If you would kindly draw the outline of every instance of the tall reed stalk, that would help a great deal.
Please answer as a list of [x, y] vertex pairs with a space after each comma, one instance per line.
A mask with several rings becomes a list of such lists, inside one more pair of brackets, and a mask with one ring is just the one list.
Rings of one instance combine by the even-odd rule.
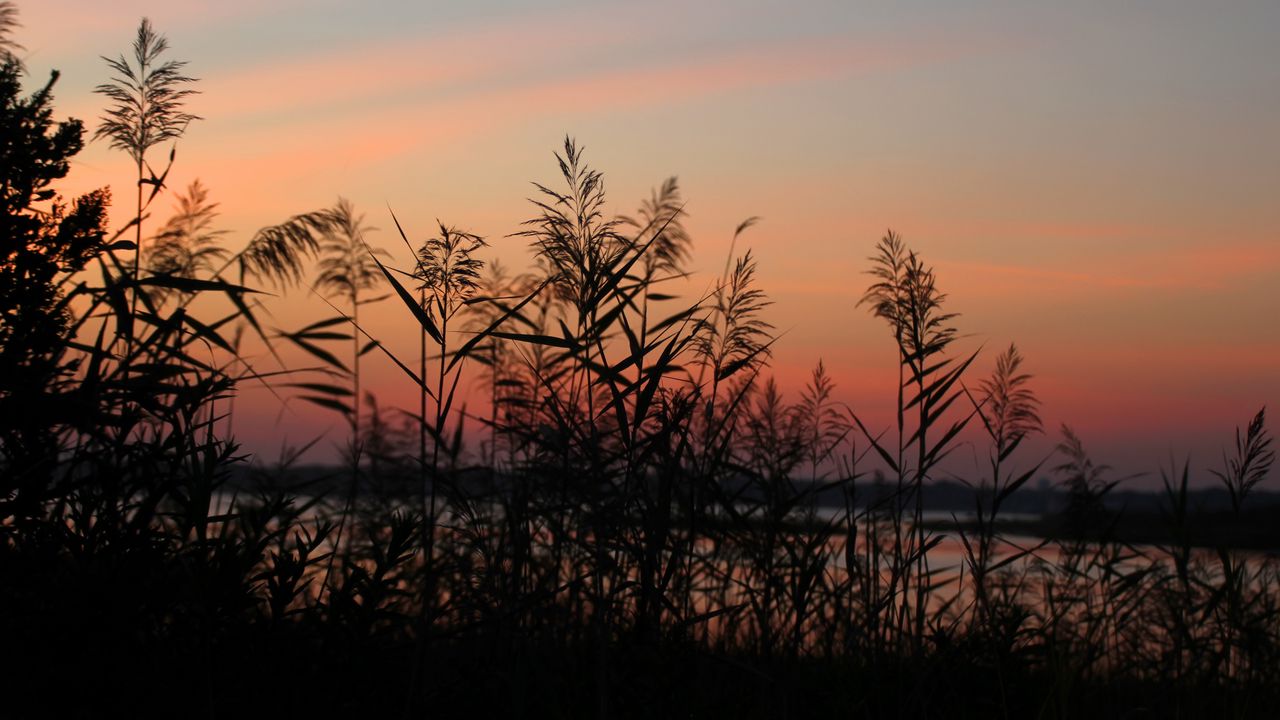
[[[164, 186], [169, 167], [158, 175], [147, 163], [147, 154], [155, 145], [180, 138], [190, 122], [201, 118], [184, 110], [186, 98], [198, 92], [187, 86], [196, 80], [183, 74], [186, 61], [162, 60], [161, 56], [169, 49], [166, 37], [156, 33], [148, 19], [142, 18], [132, 46], [132, 57], [103, 58], [114, 75], [109, 82], [100, 85], [94, 90], [112, 103], [94, 135], [95, 139], [107, 139], [112, 148], [127, 152], [135, 164], [137, 178], [134, 225], [135, 245], [131, 273], [135, 287], [140, 276], [144, 211]], [[151, 185], [151, 192], [144, 202], [144, 187]], [[136, 291], [130, 307], [137, 311]], [[169, 161], [170, 167], [175, 154], [171, 151]]]

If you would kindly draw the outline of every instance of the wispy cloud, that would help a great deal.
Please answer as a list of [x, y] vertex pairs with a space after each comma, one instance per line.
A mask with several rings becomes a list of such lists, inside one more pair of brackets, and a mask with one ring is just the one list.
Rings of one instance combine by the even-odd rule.
[[1280, 274], [1280, 242], [1226, 242], [1210, 247], [1199, 246], [1164, 249], [1121, 250], [1102, 257], [1093, 254], [1077, 258], [1072, 267], [1063, 268], [1029, 264], [1013, 264], [952, 260], [938, 262], [940, 270], [952, 278], [961, 278], [965, 287], [998, 294], [1034, 288], [1039, 293], [1093, 292], [1099, 290], [1128, 290], [1211, 291], [1230, 287], [1242, 279]]
[[[518, 70], [532, 54], [551, 66], [566, 64], [573, 53], [557, 51], [556, 36], [531, 38], [527, 30], [500, 26], [427, 47], [395, 45], [364, 52], [321, 56], [203, 83], [200, 111], [222, 127], [223, 138], [237, 146], [237, 153], [208, 152], [192, 161], [207, 173], [269, 173], [283, 180], [327, 172], [357, 173], [392, 158], [410, 156], [542, 117], [618, 113], [714, 95], [938, 61], [973, 49], [978, 42], [909, 40], [858, 44], [844, 37], [778, 41], [768, 44], [703, 51], [678, 57], [636, 58], [611, 65], [582, 64], [542, 75]], [[467, 52], [477, 47], [492, 48], [493, 52]]]

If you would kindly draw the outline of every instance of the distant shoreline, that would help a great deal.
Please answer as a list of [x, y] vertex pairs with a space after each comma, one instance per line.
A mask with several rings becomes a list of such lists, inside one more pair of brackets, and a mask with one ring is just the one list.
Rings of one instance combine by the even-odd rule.
[[[1022, 487], [1004, 500], [993, 527], [998, 535], [1031, 537], [1052, 540], [1080, 539], [1090, 541], [1112, 541], [1136, 545], [1167, 546], [1185, 543], [1192, 548], [1247, 550], [1280, 556], [1280, 492], [1257, 490], [1250, 494], [1238, 518], [1230, 509], [1229, 493], [1215, 486], [1187, 491], [1188, 521], [1179, 538], [1167, 518], [1167, 498], [1159, 491], [1116, 490], [1104, 498], [1105, 517], [1082, 531], [1071, 531], [1063, 513], [1069, 497], [1064, 490], [1042, 483], [1040, 487]], [[924, 486], [925, 526], [932, 531], [977, 533], [978, 525], [973, 518], [979, 491], [958, 482], [940, 481]], [[288, 488], [346, 492], [350, 471], [335, 466], [313, 465], [290, 468]], [[844, 510], [844, 488], [828, 486], [812, 493], [804, 503], [821, 513]], [[858, 483], [854, 491], [855, 508], [861, 511], [892, 490], [887, 483]], [[243, 466], [229, 478], [233, 487], [252, 487], [254, 470], [273, 470]], [[489, 482], [487, 468], [473, 468], [464, 477], [463, 484]], [[405, 477], [403, 485], [406, 499], [417, 493], [416, 477]], [[369, 484], [395, 483], [396, 470], [384, 467], [385, 476]], [[794, 482], [798, 494], [813, 488], [810, 481]], [[788, 525], [805, 525], [803, 518], [788, 518]], [[984, 496], [983, 511], [990, 513], [990, 496]]]

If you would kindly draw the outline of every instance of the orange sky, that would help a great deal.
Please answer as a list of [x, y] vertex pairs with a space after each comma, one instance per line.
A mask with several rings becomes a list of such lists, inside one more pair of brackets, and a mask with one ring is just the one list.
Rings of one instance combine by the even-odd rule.
[[[529, 257], [520, 240], [507, 237], [529, 213], [530, 180], [555, 180], [554, 152], [566, 132], [576, 137], [605, 177], [617, 211], [628, 212], [669, 174], [682, 179], [696, 250], [688, 293], [700, 293], [721, 266], [733, 227], [748, 215], [764, 218], [745, 238], [760, 259], [760, 283], [775, 301], [769, 319], [787, 335], [776, 348], [775, 373], [793, 391], [820, 357], [838, 382], [842, 399], [883, 425], [891, 410], [894, 349], [880, 324], [854, 305], [865, 285], [866, 257], [886, 227], [893, 227], [936, 268], [969, 348], [985, 347], [981, 372], [1008, 342], [1017, 341], [1036, 377], [1047, 427], [1071, 423], [1098, 457], [1126, 472], [1155, 471], [1174, 452], [1204, 468], [1261, 405], [1280, 406], [1280, 134], [1280, 47], [1273, 42], [1280, 11], [1275, 3], [968, 3], [814, 2], [592, 3], [223, 2], [46, 0], [19, 4], [27, 65], [35, 79], [58, 67], [57, 109], [95, 125], [103, 103], [90, 90], [107, 76], [100, 56], [124, 52], [145, 13], [200, 82], [189, 109], [202, 116], [179, 145], [173, 187], [201, 178], [222, 205], [222, 224], [240, 244], [258, 227], [348, 196], [382, 231], [372, 239], [405, 259], [386, 207], [420, 240], [439, 219], [487, 236], [506, 265], [521, 268]], [[272, 456], [283, 441], [299, 443], [328, 428], [335, 443], [342, 436], [338, 418], [247, 390], [238, 427], [249, 449]], [[96, 142], [81, 155], [63, 191], [130, 187], [128, 159]], [[388, 303], [369, 329], [407, 356], [414, 345], [407, 316]], [[325, 315], [325, 307], [300, 293], [277, 306], [279, 326], [294, 327]], [[372, 363], [369, 385], [383, 398], [402, 396], [407, 386], [381, 361]]]

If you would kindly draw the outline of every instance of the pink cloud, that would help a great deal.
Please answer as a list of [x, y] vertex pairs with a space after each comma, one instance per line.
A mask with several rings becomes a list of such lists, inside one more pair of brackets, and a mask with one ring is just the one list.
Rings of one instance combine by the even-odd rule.
[[1243, 278], [1280, 272], [1280, 243], [1242, 242], [1212, 246], [1163, 249], [1123, 250], [1101, 257], [1094, 253], [1080, 259], [1101, 270], [1058, 269], [1042, 266], [947, 260], [938, 262], [939, 271], [953, 278], [962, 278], [963, 288], [989, 293], [1003, 294], [1016, 290], [1035, 289], [1038, 293], [1093, 292], [1099, 289], [1118, 290], [1158, 289], [1171, 290], [1215, 290], [1224, 288]]
[[[210, 130], [221, 135], [217, 142], [186, 143], [187, 166], [198, 167], [206, 180], [230, 190], [244, 180], [271, 178], [275, 184], [287, 184], [294, 179], [363, 172], [394, 157], [413, 156], [539, 116], [591, 113], [615, 113], [702, 96], [821, 79], [857, 71], [869, 72], [933, 60], [967, 50], [967, 43], [887, 44], [854, 44], [843, 37], [778, 43], [645, 65], [579, 71], [567, 77], [537, 78], [515, 85], [488, 82], [516, 64], [534, 48], [516, 41], [531, 34], [500, 27], [486, 31], [482, 45], [507, 46], [507, 52], [479, 60], [449, 58], [472, 44], [473, 36], [445, 41], [428, 55], [419, 47], [392, 46], [353, 57], [321, 57], [205, 83], [198, 107]], [[291, 114], [279, 123], [256, 121], [259, 105]], [[430, 89], [448, 85], [458, 88], [446, 101], [432, 101]], [[252, 195], [225, 198], [227, 206], [241, 208], [256, 201]], [[393, 99], [385, 103], [374, 101], [381, 92], [422, 100]], [[402, 90], [396, 83], [408, 76], [410, 85]], [[428, 68], [416, 76], [404, 67]]]

